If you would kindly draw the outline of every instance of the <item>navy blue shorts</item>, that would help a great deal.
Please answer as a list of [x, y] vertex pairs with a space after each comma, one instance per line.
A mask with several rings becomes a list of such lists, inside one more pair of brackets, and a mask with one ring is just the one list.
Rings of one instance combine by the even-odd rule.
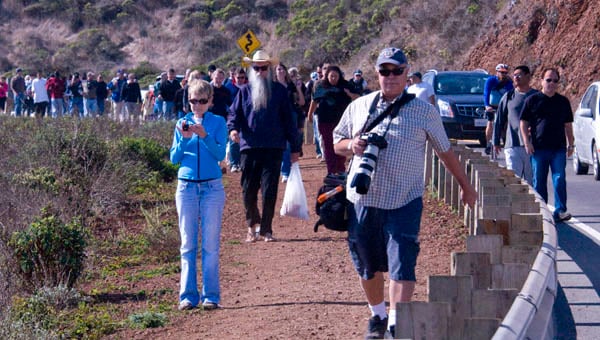
[[360, 277], [366, 280], [373, 278], [376, 272], [389, 272], [390, 279], [397, 281], [416, 281], [415, 270], [416, 262], [420, 249], [418, 236], [420, 229], [421, 216], [423, 208], [422, 198], [418, 198], [398, 209], [388, 210], [369, 207], [365, 207], [358, 213], [351, 207], [348, 213], [350, 219], [348, 241], [351, 258]]

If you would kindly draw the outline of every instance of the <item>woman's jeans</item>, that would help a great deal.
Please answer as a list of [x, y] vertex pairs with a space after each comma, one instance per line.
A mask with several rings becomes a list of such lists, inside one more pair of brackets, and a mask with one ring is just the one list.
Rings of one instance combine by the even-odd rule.
[[554, 203], [555, 207], [554, 216], [556, 217], [559, 212], [567, 212], [567, 206], [566, 173], [565, 174], [566, 162], [566, 148], [555, 150], [542, 150], [536, 149], [531, 158], [533, 175], [533, 187], [540, 195], [545, 202], [548, 202], [547, 182], [548, 170], [550, 169], [552, 176], [552, 181], [554, 189]]
[[[188, 300], [193, 306], [206, 301], [214, 303], [220, 303], [219, 263], [220, 237], [223, 211], [225, 202], [225, 192], [221, 178], [199, 183], [178, 180], [176, 196], [176, 203], [179, 220], [179, 225], [181, 240], [180, 254], [181, 258], [180, 302]], [[199, 221], [201, 230], [202, 282], [202, 295], [199, 296], [197, 285], [197, 260]]]

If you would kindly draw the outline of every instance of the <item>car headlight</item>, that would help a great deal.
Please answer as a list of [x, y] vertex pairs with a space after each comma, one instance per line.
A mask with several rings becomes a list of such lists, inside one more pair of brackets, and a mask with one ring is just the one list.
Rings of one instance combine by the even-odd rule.
[[447, 102], [442, 100], [438, 100], [438, 102], [437, 102], [440, 114], [443, 117], [447, 117], [454, 118], [454, 114], [451, 107], [450, 103]]

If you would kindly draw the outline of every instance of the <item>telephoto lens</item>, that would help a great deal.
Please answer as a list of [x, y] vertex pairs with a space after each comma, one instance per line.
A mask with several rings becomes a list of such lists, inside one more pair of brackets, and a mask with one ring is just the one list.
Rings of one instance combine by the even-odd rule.
[[387, 142], [384, 137], [372, 132], [373, 133], [363, 134], [360, 138], [367, 141], [367, 146], [364, 151], [357, 170], [350, 185], [352, 188], [356, 188], [356, 192], [363, 195], [367, 193], [370, 186], [372, 173], [375, 168], [380, 149], [385, 149], [387, 146]]

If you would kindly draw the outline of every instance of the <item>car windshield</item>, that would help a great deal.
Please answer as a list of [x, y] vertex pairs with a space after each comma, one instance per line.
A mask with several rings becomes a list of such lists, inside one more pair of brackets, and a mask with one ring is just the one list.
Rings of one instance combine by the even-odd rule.
[[435, 92], [437, 94], [453, 95], [462, 94], [483, 94], [484, 85], [489, 75], [484, 73], [470, 73], [460, 74], [455, 73], [451, 74], [439, 74], [436, 78], [434, 86]]

